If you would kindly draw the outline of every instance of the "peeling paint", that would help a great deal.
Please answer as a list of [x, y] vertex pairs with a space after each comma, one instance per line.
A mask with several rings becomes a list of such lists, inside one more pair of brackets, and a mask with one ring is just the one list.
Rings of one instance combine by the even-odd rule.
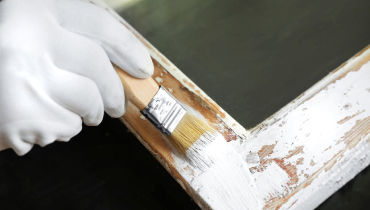
[[[286, 210], [292, 203], [289, 198], [295, 197], [296, 206], [301, 205], [301, 198], [294, 195], [305, 189], [313, 189], [312, 183], [324, 176], [336, 170], [343, 161], [348, 160], [346, 154], [358, 146], [370, 132], [370, 101], [365, 87], [370, 83], [370, 64], [362, 59], [370, 60], [369, 53], [364, 53], [357, 61], [353, 60], [347, 62], [345, 68], [331, 75], [331, 80], [326, 78], [324, 82], [319, 82], [322, 86], [318, 85], [313, 89], [309, 90], [306, 95], [294, 103], [287, 106], [264, 122], [251, 133], [255, 134], [248, 139], [248, 151], [259, 153], [261, 160], [259, 165], [251, 168], [255, 177], [264, 172], [270, 164], [275, 163], [289, 175], [289, 181], [280, 183], [285, 187], [285, 198], [275, 196], [265, 202], [265, 209], [278, 209], [284, 205]], [[278, 120], [282, 123], [274, 123]]]

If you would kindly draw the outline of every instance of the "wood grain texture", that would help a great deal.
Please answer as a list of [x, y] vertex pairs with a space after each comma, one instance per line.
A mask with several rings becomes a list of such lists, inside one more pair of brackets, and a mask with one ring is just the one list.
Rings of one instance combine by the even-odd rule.
[[126, 72], [114, 64], [113, 65], [113, 66], [116, 71], [117, 72], [124, 87], [125, 95], [126, 98], [140, 110], [143, 110], [150, 102], [153, 98], [157, 92], [159, 88], [158, 84], [151, 78], [143, 79], [136, 78], [130, 75]]
[[[104, 8], [135, 34], [148, 49], [152, 57], [156, 69], [152, 78], [159, 84], [163, 85], [180, 101], [194, 111], [202, 115], [209, 124], [220, 132], [249, 165], [249, 169], [253, 175], [259, 192], [257, 192], [264, 204], [263, 209], [313, 209], [352, 178], [370, 163], [370, 146], [368, 142], [370, 130], [370, 55], [369, 46], [359, 53], [272, 116], [254, 128], [247, 131], [241, 126], [201, 90], [177, 68], [110, 8], [98, 0], [91, 1]], [[207, 203], [197, 190], [190, 184], [195, 178], [195, 171], [190, 165], [183, 161], [159, 131], [154, 128], [140, 113], [136, 107], [130, 104], [127, 111], [122, 120], [143, 144], [178, 182], [202, 209], [208, 209], [213, 208], [211, 203]]]

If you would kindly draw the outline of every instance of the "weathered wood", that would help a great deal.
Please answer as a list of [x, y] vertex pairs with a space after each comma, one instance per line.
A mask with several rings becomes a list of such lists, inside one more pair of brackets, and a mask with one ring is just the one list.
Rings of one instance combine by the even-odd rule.
[[[263, 198], [265, 203], [265, 209], [312, 209], [317, 206], [369, 164], [370, 147], [368, 143], [370, 130], [370, 51], [369, 46], [348, 61], [272, 116], [252, 130], [249, 137], [236, 149], [243, 152], [245, 157], [252, 154], [257, 154], [261, 161], [249, 169], [255, 178], [256, 185], [261, 189], [260, 194]], [[247, 146], [243, 149], [243, 144]]]
[[[165, 86], [173, 95], [190, 109], [202, 115], [206, 121], [222, 134], [225, 138], [248, 163], [255, 179], [259, 192], [256, 192], [264, 204], [264, 209], [312, 209], [318, 205], [370, 163], [370, 146], [368, 142], [370, 130], [370, 67], [370, 50], [367, 48], [348, 61], [272, 116], [248, 132], [214, 102], [178, 69], [110, 8], [98, 0], [93, 2], [105, 8], [115, 17], [138, 37], [148, 49], [155, 65], [155, 71], [153, 77], [157, 83]], [[213, 204], [205, 202], [205, 198], [201, 196], [201, 188], [195, 188], [192, 182], [197, 179], [194, 169], [182, 159], [163, 137], [140, 113], [137, 108], [130, 104], [128, 109], [122, 120], [125, 124], [178, 182], [202, 209], [214, 208]]]

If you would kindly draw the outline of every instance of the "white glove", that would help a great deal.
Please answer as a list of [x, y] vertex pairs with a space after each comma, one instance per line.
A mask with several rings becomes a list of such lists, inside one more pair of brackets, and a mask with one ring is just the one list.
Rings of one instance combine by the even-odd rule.
[[127, 29], [103, 9], [93, 4], [77, 0], [6, 0], [0, 2], [0, 150], [12, 147], [19, 156], [28, 152], [35, 143], [44, 146], [57, 140], [66, 141], [80, 132], [83, 122], [88, 125], [97, 125], [102, 121], [104, 110], [112, 117], [119, 117], [124, 114], [126, 105], [123, 88], [117, 74], [111, 65], [110, 60], [132, 75], [141, 78], [151, 77], [154, 68], [147, 50]]

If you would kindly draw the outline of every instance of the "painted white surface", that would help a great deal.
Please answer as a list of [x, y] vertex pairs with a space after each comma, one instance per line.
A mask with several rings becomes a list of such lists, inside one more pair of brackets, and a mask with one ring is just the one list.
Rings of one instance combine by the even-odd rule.
[[[293, 102], [274, 116], [273, 120], [264, 121], [264, 129], [252, 132], [253, 136], [244, 142], [245, 148], [241, 145], [238, 151], [257, 153], [264, 147], [268, 146], [273, 147], [270, 153], [259, 161], [264, 162], [280, 163], [282, 167], [291, 168], [291, 180], [278, 182], [284, 187], [284, 195], [295, 194], [280, 209], [288, 209], [293, 203], [294, 209], [310, 209], [314, 208], [368, 164], [367, 158], [363, 158], [365, 163], [355, 163], [359, 156], [368, 156], [370, 150], [363, 150], [364, 147], [368, 147], [367, 138], [362, 134], [358, 133], [345, 139], [361, 122], [367, 122], [370, 116], [370, 93], [368, 89], [370, 85], [370, 63], [363, 64], [359, 70], [345, 73], [348, 69], [369, 54], [369, 50], [360, 56], [352, 60], [343, 68], [334, 74], [330, 75], [313, 88], [306, 92], [307, 96], [299, 102]], [[266, 200], [272, 199], [265, 192], [266, 177], [258, 175], [265, 173], [270, 168], [264, 169], [262, 165], [253, 169], [257, 187]], [[348, 144], [347, 140], [358, 138], [362, 138], [356, 148], [351, 148]], [[308, 178], [313, 179], [312, 183]]]

